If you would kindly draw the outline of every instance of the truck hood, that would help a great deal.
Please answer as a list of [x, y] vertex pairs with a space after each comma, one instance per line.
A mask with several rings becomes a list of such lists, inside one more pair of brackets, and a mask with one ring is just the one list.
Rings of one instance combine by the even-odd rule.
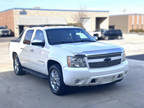
[[74, 54], [86, 52], [91, 52], [96, 51], [94, 52], [98, 51], [97, 52], [99, 51], [104, 52], [104, 50], [106, 54], [107, 52], [106, 51], [110, 52], [108, 51], [111, 50], [111, 51], [115, 49], [117, 49], [117, 51], [121, 51], [124, 49], [118, 46], [113, 45], [99, 42], [82, 42], [80, 43], [72, 43], [66, 44], [56, 45], [56, 47], [61, 48], [64, 50], [66, 50]]

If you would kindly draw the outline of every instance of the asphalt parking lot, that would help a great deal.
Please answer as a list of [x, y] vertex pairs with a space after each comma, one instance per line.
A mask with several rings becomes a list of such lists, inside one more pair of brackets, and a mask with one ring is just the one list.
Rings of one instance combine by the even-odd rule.
[[127, 36], [124, 40], [119, 40], [101, 41], [104, 42], [119, 45], [120, 45], [126, 49], [128, 61], [129, 61], [129, 72], [127, 77], [121, 82], [114, 85], [109, 85], [92, 87], [72, 88], [71, 89], [70, 93], [64, 96], [57, 96], [51, 93], [48, 85], [48, 81], [43, 79], [38, 78], [29, 74], [20, 77], [15, 75], [13, 72], [12, 67], [8, 54], [8, 42], [13, 38], [0, 38], [0, 108], [41, 108], [39, 107], [46, 108], [100, 108], [143, 108], [144, 104], [144, 88], [143, 84], [144, 78], [144, 48], [141, 46], [144, 46], [144, 36], [126, 35]]

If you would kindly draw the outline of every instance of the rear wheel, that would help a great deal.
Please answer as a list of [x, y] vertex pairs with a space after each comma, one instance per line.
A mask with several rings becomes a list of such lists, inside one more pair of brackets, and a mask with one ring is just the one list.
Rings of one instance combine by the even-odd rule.
[[49, 70], [49, 82], [50, 88], [52, 92], [53, 93], [57, 95], [61, 95], [65, 94], [66, 90], [66, 87], [63, 81], [62, 71], [59, 65], [57, 64], [55, 64], [51, 66]]
[[13, 65], [14, 71], [16, 75], [24, 75], [25, 73], [26, 72], [22, 71], [22, 67], [19, 60], [18, 55], [17, 57], [16, 53], [13, 59]]

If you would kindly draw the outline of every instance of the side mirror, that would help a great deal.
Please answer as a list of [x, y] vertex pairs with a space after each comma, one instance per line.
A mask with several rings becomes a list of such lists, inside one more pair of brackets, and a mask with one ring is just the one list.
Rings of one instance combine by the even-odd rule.
[[40, 40], [33, 40], [31, 43], [32, 45], [44, 47], [45, 43], [44, 41]]

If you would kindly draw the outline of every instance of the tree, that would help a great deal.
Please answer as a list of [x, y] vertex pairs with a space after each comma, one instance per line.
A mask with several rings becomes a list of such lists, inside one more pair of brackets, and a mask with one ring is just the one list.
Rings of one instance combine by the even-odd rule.
[[70, 25], [72, 25], [81, 27], [85, 28], [83, 27], [84, 19], [87, 18], [87, 13], [86, 15], [85, 10], [81, 9], [76, 13], [74, 13], [76, 14], [72, 16], [72, 18], [75, 23], [71, 23]]

